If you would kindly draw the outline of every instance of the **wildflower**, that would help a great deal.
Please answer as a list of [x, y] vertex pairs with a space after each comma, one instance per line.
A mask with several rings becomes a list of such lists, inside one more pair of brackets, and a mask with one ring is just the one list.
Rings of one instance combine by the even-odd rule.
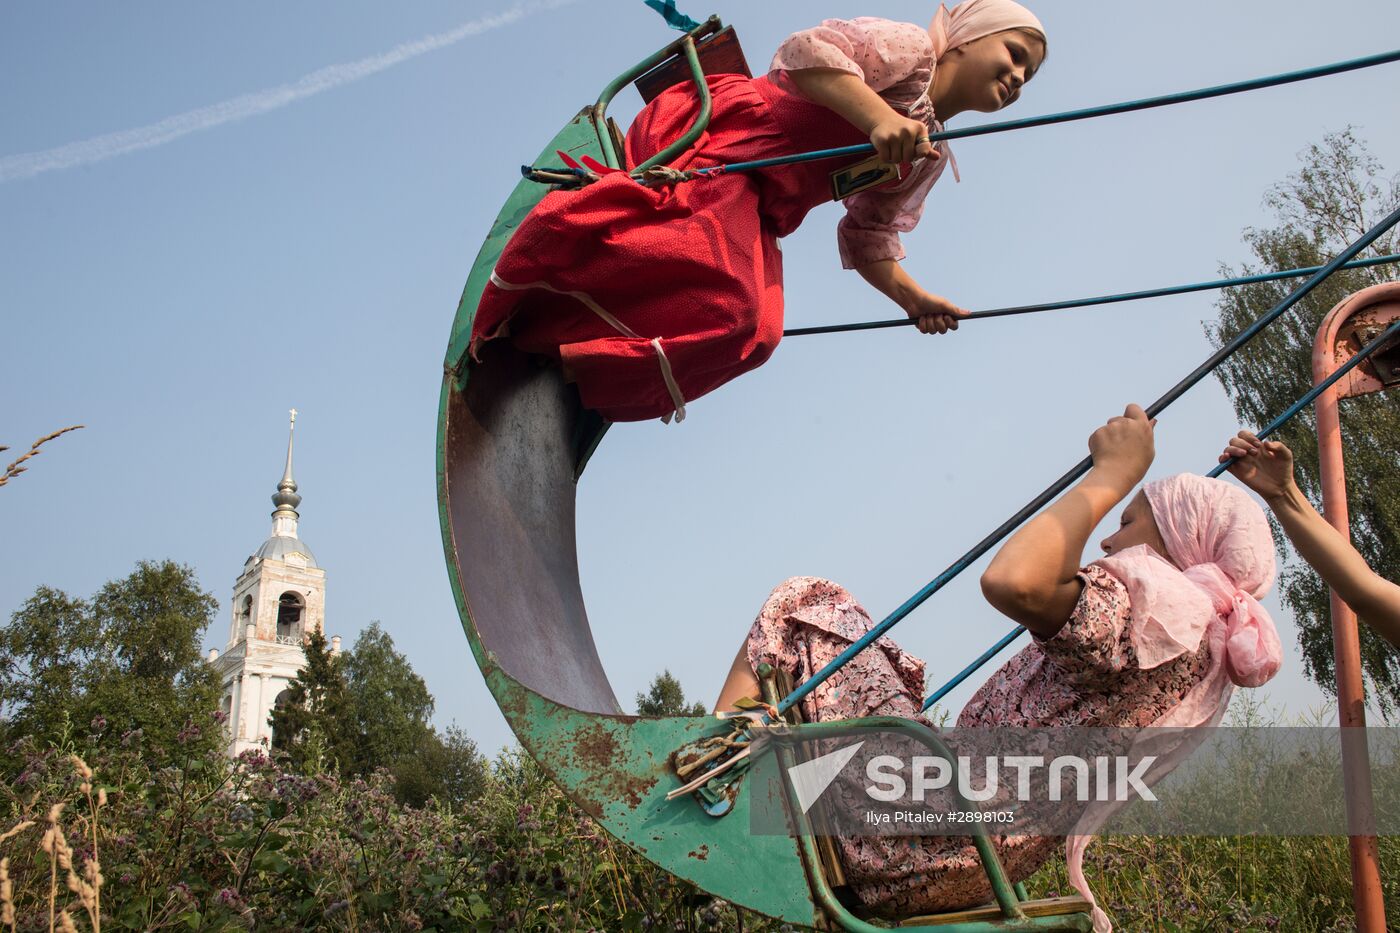
[[349, 908], [349, 901], [342, 899], [332, 903], [325, 909], [325, 916], [329, 918], [338, 914]]
[[143, 729], [138, 728], [127, 731], [122, 734], [120, 741], [121, 747], [130, 747], [138, 744], [142, 741], [144, 734]]
[[217, 894], [215, 899], [217, 903], [223, 906], [231, 908], [235, 907], [241, 900], [238, 892], [230, 888], [222, 888]]
[[99, 733], [105, 730], [108, 724], [107, 718], [99, 714], [90, 721], [90, 732]]

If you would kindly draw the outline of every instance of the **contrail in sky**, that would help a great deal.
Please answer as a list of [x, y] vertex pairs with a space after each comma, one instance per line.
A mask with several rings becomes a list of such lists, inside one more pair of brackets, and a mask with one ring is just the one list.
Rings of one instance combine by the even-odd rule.
[[562, 6], [574, 0], [536, 0], [518, 4], [503, 12], [468, 21], [452, 29], [400, 44], [385, 52], [352, 62], [332, 65], [314, 71], [295, 81], [182, 113], [145, 126], [110, 133], [40, 151], [0, 157], [0, 183], [29, 178], [47, 172], [89, 164], [167, 143], [187, 135], [276, 110], [298, 101], [359, 80], [419, 56], [519, 21], [537, 11]]

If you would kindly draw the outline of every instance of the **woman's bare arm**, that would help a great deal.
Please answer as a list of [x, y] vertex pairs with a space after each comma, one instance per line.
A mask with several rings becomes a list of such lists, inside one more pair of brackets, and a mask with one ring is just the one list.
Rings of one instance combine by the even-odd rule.
[[928, 140], [928, 129], [924, 124], [898, 113], [858, 76], [838, 69], [824, 68], [807, 68], [787, 72], [788, 77], [804, 97], [833, 111], [869, 137], [882, 161], [894, 163], [910, 162], [919, 157], [937, 158], [937, 152]]
[[1346, 538], [1313, 508], [1296, 484], [1292, 452], [1283, 443], [1263, 442], [1251, 433], [1242, 431], [1229, 444], [1220, 459], [1238, 458], [1229, 471], [1248, 487], [1259, 493], [1274, 513], [1298, 553], [1349, 606], [1393, 645], [1400, 648], [1400, 587], [1375, 573]]
[[984, 596], [995, 608], [1040, 637], [1053, 637], [1070, 618], [1081, 594], [1082, 584], [1077, 578], [1081, 559], [1090, 535], [1111, 509], [1125, 498], [1144, 476], [1154, 457], [1153, 424], [1138, 405], [1129, 405], [1121, 417], [1113, 418], [1091, 436], [1089, 443], [1095, 465], [1079, 483], [1020, 529], [997, 553], [981, 580]]
[[[868, 135], [882, 161], [901, 164], [919, 158], [939, 158], [937, 150], [928, 140], [928, 129], [924, 124], [898, 113], [858, 76], [837, 69], [810, 68], [789, 71], [787, 75], [803, 96], [831, 110]], [[943, 333], [957, 329], [957, 319], [968, 313], [949, 300], [926, 291], [895, 260], [883, 260], [857, 268], [863, 278], [906, 311], [922, 333]]]

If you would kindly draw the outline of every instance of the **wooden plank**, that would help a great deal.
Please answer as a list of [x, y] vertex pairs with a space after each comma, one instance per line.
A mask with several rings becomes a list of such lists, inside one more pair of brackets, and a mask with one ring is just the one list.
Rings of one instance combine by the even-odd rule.
[[[1003, 919], [1002, 911], [995, 903], [950, 913], [908, 918], [900, 922], [900, 927], [923, 926], [934, 926], [983, 921], [995, 921]], [[1046, 917], [1089, 912], [1089, 905], [1086, 899], [1078, 895], [1026, 901], [1019, 904], [1027, 917]]]
[[[821, 863], [821, 868], [829, 885], [834, 888], [844, 888], [847, 884], [834, 837], [830, 833], [830, 829], [822, 809], [818, 808], [807, 815], [814, 834], [813, 838]], [[774, 669], [774, 682], [779, 696], [784, 696], [791, 692], [793, 685], [791, 677], [786, 671]], [[787, 712], [786, 717], [789, 722], [799, 724], [804, 721], [799, 704], [794, 704]]]
[[[702, 40], [697, 46], [697, 51], [704, 73], [708, 75], [727, 74], [742, 74], [752, 78], [751, 73], [737, 36], [732, 27], [726, 27], [719, 32]], [[689, 81], [691, 77], [689, 66], [684, 56], [676, 55], [659, 65], [636, 80], [635, 84], [645, 103], [649, 103], [662, 92], [683, 81]]]

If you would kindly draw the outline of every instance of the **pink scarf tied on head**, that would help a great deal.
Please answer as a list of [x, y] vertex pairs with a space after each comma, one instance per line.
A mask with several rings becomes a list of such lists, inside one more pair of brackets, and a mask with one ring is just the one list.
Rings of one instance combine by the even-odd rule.
[[[1022, 5], [1011, 0], [965, 0], [950, 11], [946, 5], [941, 4], [928, 29], [933, 45], [935, 65], [949, 51], [986, 36], [1012, 29], [1024, 28], [1037, 32], [1048, 47], [1048, 40], [1043, 26], [1037, 17]], [[945, 141], [937, 145], [945, 155], [956, 180], [961, 181], [957, 163]], [[942, 121], [934, 120], [933, 132], [943, 132]]]
[[[1196, 650], [1208, 639], [1211, 662], [1206, 674], [1179, 702], [1148, 727], [1180, 731], [1150, 734], [1144, 741], [1158, 757], [1145, 777], [1148, 784], [1168, 774], [1200, 743], [1201, 733], [1185, 731], [1218, 724], [1226, 711], [1234, 686], [1257, 687], [1271, 679], [1281, 667], [1281, 645], [1273, 620], [1258, 601], [1272, 586], [1276, 570], [1273, 539], [1262, 509], [1242, 489], [1226, 482], [1187, 473], [1146, 484], [1143, 488], [1171, 562], [1143, 544], [1096, 561], [1124, 583], [1129, 595], [1132, 615], [1130, 635], [1139, 669], [1150, 670]], [[1122, 804], [1109, 803], [1087, 809], [1066, 845], [1070, 883], [1092, 904], [1095, 933], [1112, 930], [1106, 915], [1099, 909], [1083, 875], [1083, 857], [1091, 836]]]
[[932, 39], [935, 60], [941, 59], [945, 52], [989, 35], [1013, 29], [1023, 28], [1035, 31], [1048, 43], [1043, 25], [1031, 11], [1013, 0], [965, 0], [951, 10], [941, 4], [928, 29]]

